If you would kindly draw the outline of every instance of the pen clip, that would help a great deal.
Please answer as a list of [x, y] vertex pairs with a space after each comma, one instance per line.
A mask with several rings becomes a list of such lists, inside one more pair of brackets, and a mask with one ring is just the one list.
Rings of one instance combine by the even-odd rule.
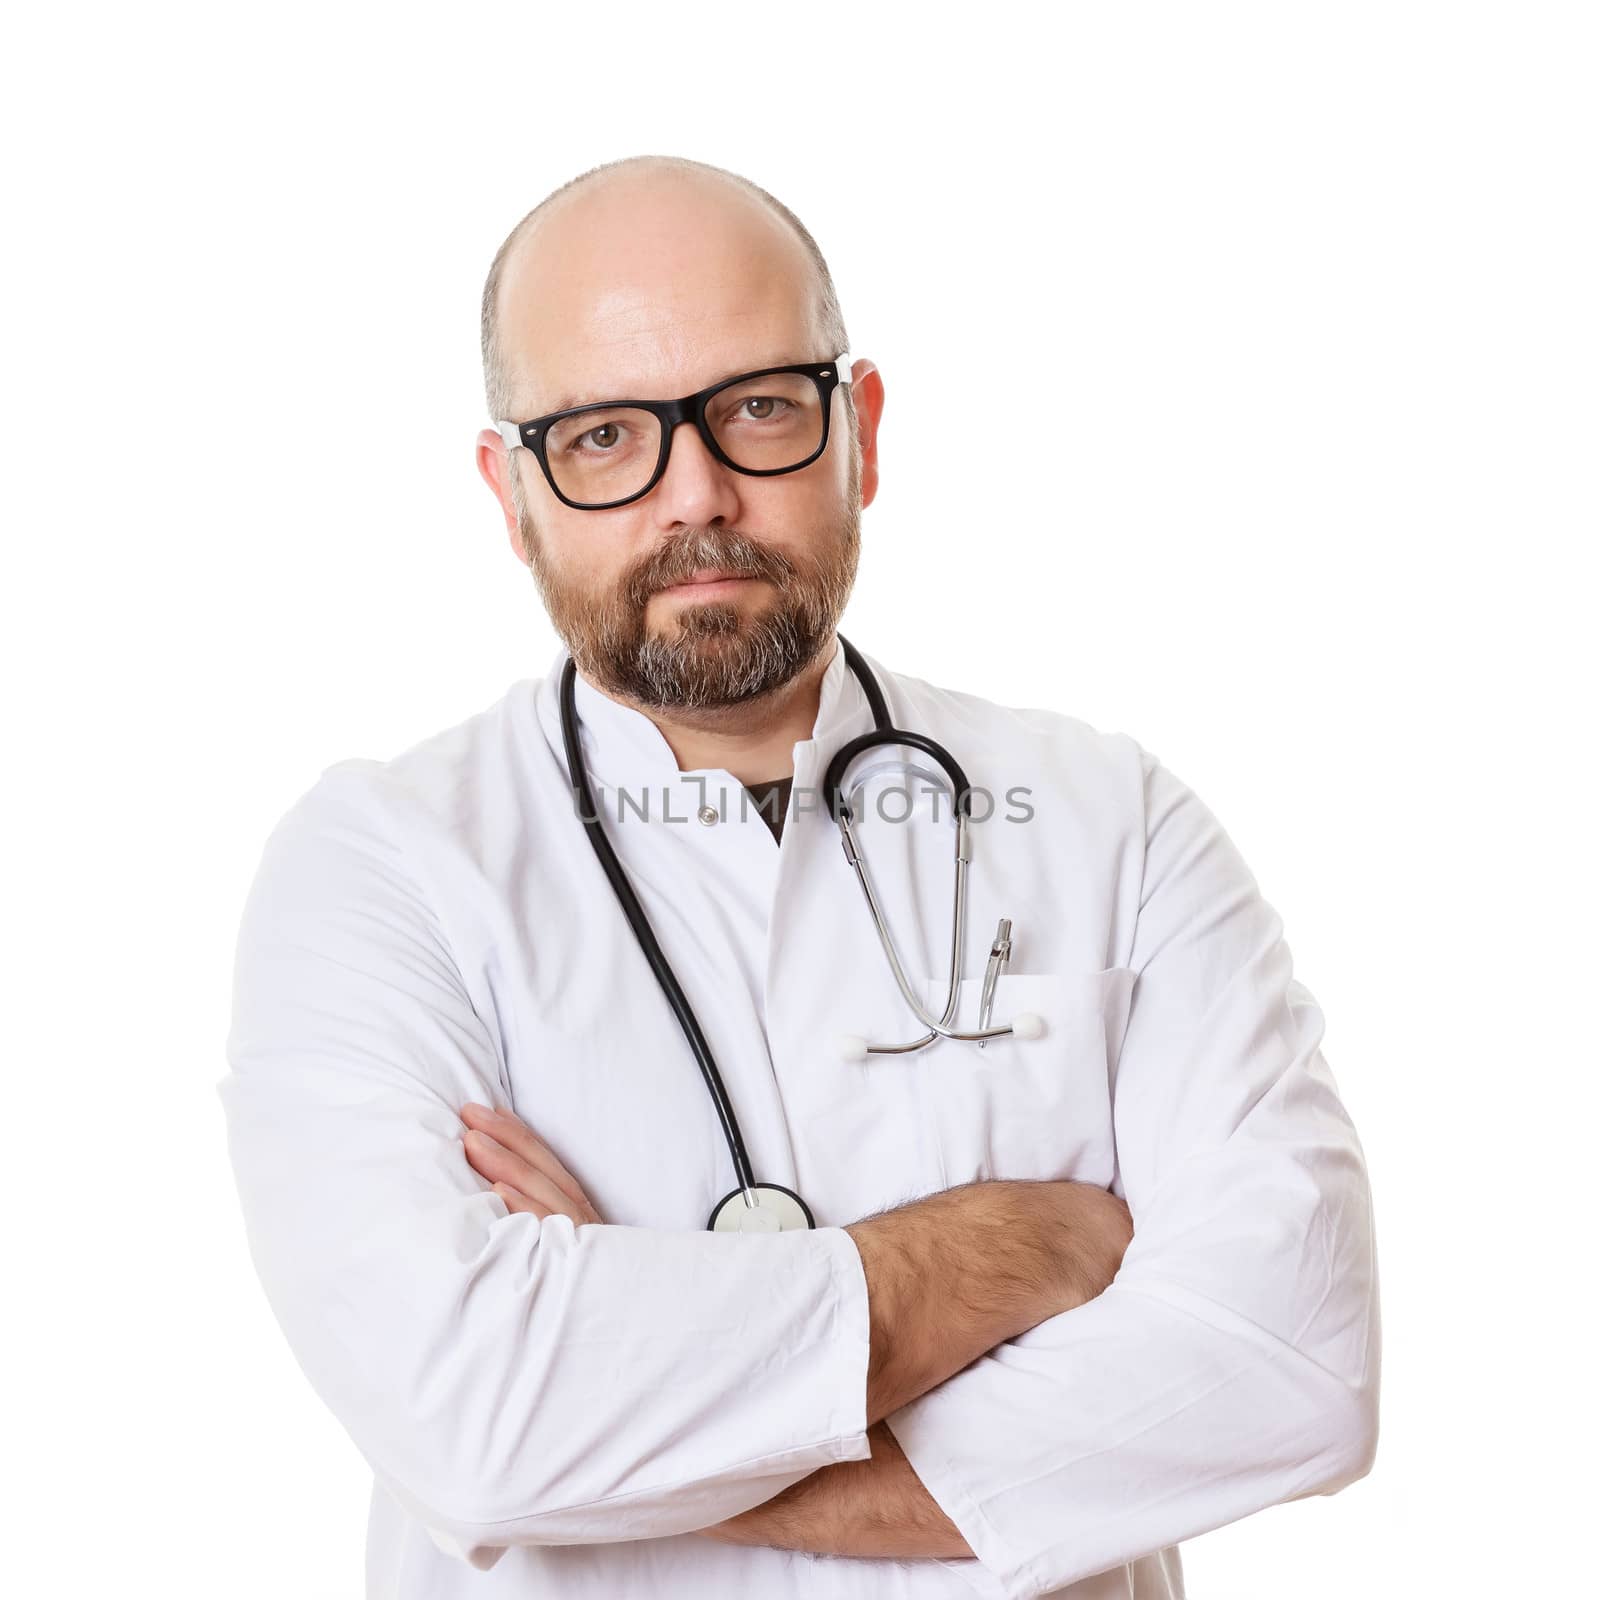
[[[1002, 972], [1009, 961], [1011, 952], [1011, 919], [1001, 917], [998, 924], [982, 986], [977, 1026], [980, 1030], [989, 1026], [997, 983]], [[980, 1049], [987, 1042], [979, 1040]]]

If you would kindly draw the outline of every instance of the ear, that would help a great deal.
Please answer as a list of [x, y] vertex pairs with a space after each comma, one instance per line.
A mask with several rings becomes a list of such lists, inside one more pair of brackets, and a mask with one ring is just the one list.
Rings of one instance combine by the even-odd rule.
[[513, 552], [522, 564], [527, 565], [509, 476], [517, 468], [498, 431], [483, 429], [477, 437], [476, 458], [478, 470], [500, 505]]
[[870, 505], [875, 496], [879, 481], [877, 445], [878, 431], [884, 404], [884, 387], [878, 370], [870, 360], [863, 358], [855, 361], [852, 366], [851, 394], [857, 419], [857, 432], [862, 454], [861, 503], [863, 507]]

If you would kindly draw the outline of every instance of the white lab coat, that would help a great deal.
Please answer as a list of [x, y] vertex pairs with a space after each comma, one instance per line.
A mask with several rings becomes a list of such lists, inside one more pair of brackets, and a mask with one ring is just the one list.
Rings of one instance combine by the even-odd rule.
[[[272, 830], [242, 916], [222, 1100], [253, 1259], [298, 1362], [375, 1472], [367, 1545], [369, 1597], [659, 1597], [1163, 1597], [1183, 1594], [1177, 1542], [1285, 1500], [1337, 1490], [1367, 1472], [1375, 1449], [1380, 1346], [1374, 1235], [1362, 1149], [1319, 1048], [1324, 1022], [1248, 869], [1206, 806], [1135, 742], [1050, 710], [1013, 710], [873, 666], [896, 724], [941, 740], [995, 807], [975, 828], [960, 1021], [970, 1025], [997, 918], [1013, 919], [1014, 954], [995, 1011], [1043, 1014], [1045, 1036], [842, 1061], [840, 1031], [896, 1042], [914, 1035], [833, 824], [817, 804], [791, 814], [780, 846], [726, 770], [682, 773], [656, 727], [579, 680], [577, 700], [591, 775], [613, 841], [719, 1061], [757, 1176], [800, 1191], [818, 1228], [756, 1237], [705, 1232], [710, 1207], [735, 1184], [730, 1159], [700, 1074], [583, 834], [564, 769], [556, 693], [562, 654], [547, 675], [389, 761], [346, 760], [329, 767]], [[970, 1179], [1072, 1177], [1126, 1196], [1137, 1231], [1113, 1286], [998, 1348], [888, 1419], [918, 1476], [965, 1537], [976, 1559], [856, 1560], [725, 1545], [692, 1532], [757, 1504], [822, 1466], [865, 1458], [866, 1282], [845, 1222]], [[952, 889], [950, 806], [907, 778], [906, 751], [862, 757], [865, 848], [903, 956], [931, 999], [943, 989]], [[511, 1213], [464, 1159], [458, 1110], [468, 1099], [513, 1109], [554, 1147], [606, 1221], [601, 1227]], [[798, 807], [841, 742], [873, 725], [866, 699], [838, 650], [824, 676], [815, 736], [793, 747]]]

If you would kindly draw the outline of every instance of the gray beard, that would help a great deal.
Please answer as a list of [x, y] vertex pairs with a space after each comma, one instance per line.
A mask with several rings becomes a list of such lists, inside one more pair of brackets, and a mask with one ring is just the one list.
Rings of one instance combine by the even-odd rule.
[[783, 605], [747, 623], [732, 605], [706, 604], [688, 609], [672, 637], [649, 635], [640, 640], [601, 640], [598, 645], [613, 686], [638, 703], [664, 709], [694, 710], [736, 705], [762, 697], [787, 684], [815, 660], [832, 630], [806, 608]]
[[[785, 686], [815, 660], [832, 635], [853, 586], [859, 550], [859, 509], [845, 516], [836, 545], [802, 565], [776, 549], [730, 531], [701, 528], [658, 548], [610, 594], [597, 600], [572, 588], [545, 560], [524, 507], [518, 503], [523, 545], [550, 616], [583, 675], [609, 695], [651, 709], [686, 711], [711, 710], [748, 703]], [[682, 607], [664, 635], [645, 631], [645, 609], [652, 595], [708, 566], [766, 579], [777, 591], [776, 603], [748, 620], [734, 605], [713, 602]]]

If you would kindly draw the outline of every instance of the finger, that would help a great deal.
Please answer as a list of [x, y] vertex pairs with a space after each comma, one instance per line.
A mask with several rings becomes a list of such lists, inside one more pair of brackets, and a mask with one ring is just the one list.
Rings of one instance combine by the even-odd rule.
[[567, 1195], [544, 1173], [527, 1162], [519, 1155], [478, 1130], [468, 1130], [463, 1142], [469, 1163], [492, 1183], [505, 1183], [533, 1202], [551, 1212], [558, 1211], [566, 1215], [576, 1224], [599, 1220], [591, 1208]]
[[552, 1183], [571, 1204], [557, 1207], [579, 1222], [601, 1223], [603, 1218], [587, 1197], [579, 1183], [545, 1142], [513, 1113], [469, 1103], [462, 1110], [463, 1123], [489, 1135], [495, 1142], [510, 1150]]
[[512, 1113], [468, 1103], [462, 1110], [462, 1120], [469, 1127], [485, 1132], [547, 1176], [570, 1199], [585, 1209], [593, 1210], [579, 1183], [544, 1140]]
[[493, 1185], [493, 1191], [502, 1198], [510, 1211], [531, 1214], [542, 1219], [549, 1214], [547, 1210], [520, 1193], [508, 1184], [497, 1183]]
[[469, 1126], [486, 1132], [507, 1148], [513, 1150], [531, 1165], [543, 1172], [571, 1199], [586, 1207], [589, 1203], [580, 1185], [546, 1142], [513, 1113], [495, 1110], [470, 1103], [462, 1110], [462, 1120]]
[[464, 1135], [463, 1146], [470, 1164], [492, 1182], [504, 1182], [540, 1204], [557, 1208], [571, 1206], [574, 1202], [557, 1188], [548, 1176], [490, 1136], [478, 1130], [470, 1130]]

